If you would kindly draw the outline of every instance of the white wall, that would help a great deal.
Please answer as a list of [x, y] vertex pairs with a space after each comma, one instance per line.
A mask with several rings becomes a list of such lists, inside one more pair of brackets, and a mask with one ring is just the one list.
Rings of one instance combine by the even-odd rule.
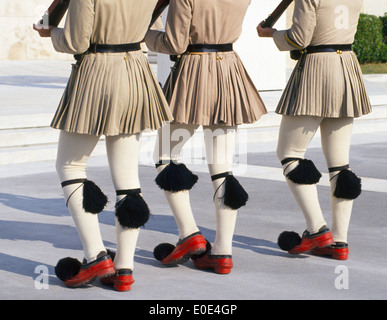
[[387, 15], [387, 0], [364, 0], [363, 3], [363, 9], [364, 13], [380, 16], [382, 16], [386, 13]]
[[[256, 31], [256, 26], [270, 14], [275, 8], [280, 1], [252, 0], [245, 19], [241, 36], [235, 46], [235, 50], [240, 56], [249, 74], [256, 86], [258, 90], [268, 90], [283, 89], [286, 81], [286, 53], [279, 51], [271, 38], [259, 38]], [[286, 25], [286, 14], [276, 23], [275, 27], [279, 29], [285, 29]]]
[[37, 32], [32, 29], [32, 25], [41, 19], [42, 16], [52, 2], [51, 0], [0, 0], [0, 41], [2, 45], [0, 47], [0, 60], [14, 60], [69, 59], [73, 56], [56, 53], [53, 48], [50, 39], [43, 39], [38, 36]]

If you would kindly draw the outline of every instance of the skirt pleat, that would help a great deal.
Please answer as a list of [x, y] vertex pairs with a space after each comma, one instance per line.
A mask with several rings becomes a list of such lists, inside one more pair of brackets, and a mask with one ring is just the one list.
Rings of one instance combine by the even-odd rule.
[[126, 53], [104, 54], [90, 54], [85, 56], [80, 66], [73, 66], [69, 81], [51, 125], [54, 128], [77, 133], [95, 135], [113, 135], [138, 133], [144, 130], [157, 130], [167, 121], [173, 120], [171, 112], [160, 87], [150, 68], [147, 58], [141, 51]]
[[238, 55], [234, 52], [229, 52], [225, 53], [191, 54], [183, 55], [177, 72], [176, 81], [176, 85], [172, 93], [170, 104], [171, 110], [174, 118], [174, 122], [187, 124], [208, 125], [216, 124], [230, 126], [256, 122], [267, 111], [261, 98], [252, 81], [248, 75]]
[[303, 115], [329, 117], [358, 117], [370, 113], [372, 109], [365, 87], [360, 67], [356, 55], [351, 51], [340, 54], [334, 53], [322, 53], [308, 54], [306, 57], [304, 67], [299, 71], [299, 61], [293, 71], [277, 107], [276, 112], [283, 115]]

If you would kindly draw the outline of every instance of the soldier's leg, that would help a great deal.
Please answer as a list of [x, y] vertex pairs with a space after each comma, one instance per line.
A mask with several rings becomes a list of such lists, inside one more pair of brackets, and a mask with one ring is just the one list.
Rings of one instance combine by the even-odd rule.
[[158, 174], [156, 181], [163, 191], [172, 211], [179, 230], [179, 239], [183, 239], [192, 234], [199, 231], [195, 221], [190, 203], [189, 191], [197, 180], [197, 176], [193, 175], [182, 163], [178, 163], [181, 151], [185, 144], [193, 135], [198, 127], [197, 125], [190, 125], [170, 124], [170, 126], [165, 126], [158, 131], [158, 142], [156, 145], [154, 154], [157, 159], [156, 169]]
[[283, 172], [289, 187], [301, 209], [304, 215], [307, 226], [306, 230], [312, 234], [318, 232], [322, 226], [326, 225], [319, 202], [316, 184], [319, 180], [321, 175], [311, 161], [303, 158], [310, 142], [318, 129], [323, 118], [318, 117], [300, 116], [283, 116], [281, 124], [277, 149], [277, 155], [283, 166]]
[[[213, 200], [215, 205], [216, 225], [216, 236], [215, 241], [212, 247], [211, 253], [215, 255], [232, 255], [232, 240], [237, 217], [237, 207], [232, 208], [224, 203], [231, 199], [225, 199], [226, 187], [230, 187], [228, 178], [236, 179], [232, 175], [232, 165], [235, 149], [236, 127], [228, 127], [210, 126], [204, 128], [204, 135], [206, 150], [206, 157], [210, 174], [212, 179], [214, 194]], [[236, 193], [230, 196], [237, 196]]]
[[350, 170], [349, 163], [349, 156], [353, 122], [353, 118], [327, 118], [321, 123], [322, 146], [329, 172], [331, 188], [332, 225], [332, 232], [335, 242], [347, 243], [347, 236], [353, 204], [353, 200], [360, 194], [361, 188], [360, 179]]
[[86, 164], [100, 137], [65, 132], [61, 130], [59, 140], [56, 167], [63, 189], [66, 204], [73, 219], [82, 243], [85, 257], [88, 262], [95, 260], [97, 256], [100, 252], [105, 250], [100, 231], [98, 217], [97, 213], [102, 210], [107, 201], [106, 197], [97, 186], [87, 179], [86, 170]]
[[117, 248], [114, 263], [116, 270], [123, 269], [134, 270], [134, 257], [140, 226], [144, 225], [149, 217], [149, 209], [142, 197], [138, 172], [138, 162], [140, 147], [140, 134], [124, 135], [106, 137], [106, 146], [112, 180], [116, 191], [116, 226]]
[[156, 167], [158, 174], [156, 178], [156, 183], [163, 191], [172, 211], [179, 230], [179, 240], [176, 246], [164, 243], [157, 246], [154, 250], [154, 257], [166, 265], [184, 263], [193, 255], [204, 251], [206, 246], [206, 241], [199, 231], [192, 212], [189, 195], [189, 191], [197, 181], [198, 177], [191, 172], [183, 163], [177, 163], [181, 150], [187, 141], [191, 138], [198, 126], [196, 125], [186, 125], [173, 124], [164, 127], [158, 131], [158, 142], [155, 148]]
[[232, 253], [232, 243], [237, 216], [237, 211], [241, 206], [245, 205], [248, 199], [248, 195], [238, 181], [233, 175], [232, 170], [233, 157], [235, 150], [236, 127], [228, 127], [213, 125], [204, 128], [204, 135], [206, 151], [206, 157], [211, 178], [213, 184], [214, 194], [213, 198], [215, 207], [216, 227], [216, 235], [214, 243], [212, 246], [207, 241], [207, 249], [204, 254], [198, 255], [192, 257], [194, 265], [200, 269], [211, 269], [220, 274], [226, 274], [230, 273], [233, 266]]

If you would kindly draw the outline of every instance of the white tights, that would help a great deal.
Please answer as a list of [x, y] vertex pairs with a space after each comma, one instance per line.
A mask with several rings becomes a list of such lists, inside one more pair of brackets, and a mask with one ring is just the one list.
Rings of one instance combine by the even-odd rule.
[[[106, 146], [110, 170], [113, 183], [116, 190], [135, 189], [140, 187], [138, 172], [138, 160], [140, 144], [140, 134], [128, 135], [110, 136], [106, 137]], [[86, 178], [86, 164], [91, 154], [99, 140], [99, 137], [89, 135], [70, 133], [62, 131], [60, 133], [56, 167], [61, 182], [75, 179]], [[81, 184], [72, 184], [64, 187], [63, 190], [68, 207], [75, 224], [83, 246], [85, 258], [88, 262], [94, 260], [99, 253], [105, 250], [99, 227], [98, 215], [86, 212], [83, 208], [82, 203], [82, 188], [78, 188]], [[116, 219], [117, 252], [114, 261], [115, 269], [128, 268], [133, 270], [134, 266], [134, 253], [139, 232], [139, 229], [132, 229], [122, 228]], [[120, 200], [125, 196], [117, 196], [116, 202]]]
[[[232, 170], [232, 163], [235, 147], [236, 127], [214, 126], [203, 126], [204, 138], [206, 153], [206, 158], [210, 175], [214, 175]], [[225, 178], [221, 178], [216, 180], [212, 181], [214, 191], [216, 194], [214, 198], [215, 204], [216, 226], [216, 238], [212, 248], [212, 254], [232, 254], [232, 241], [237, 215], [237, 211], [225, 206], [219, 196], [224, 193], [224, 185], [219, 188]], [[158, 130], [158, 142], [155, 149], [155, 161], [162, 160], [178, 160], [182, 149], [184, 145], [193, 135], [198, 127], [198, 125], [176, 124], [171, 124], [169, 129], [168, 125]], [[189, 191], [183, 191], [175, 192], [163, 191], [170, 206], [179, 230], [179, 238], [182, 239], [199, 230], [196, 224], [190, 204]], [[162, 165], [157, 168], [158, 173], [162, 171], [166, 165]]]
[[[328, 168], [338, 167], [349, 164], [349, 159], [350, 143], [352, 131], [353, 118], [329, 118], [306, 116], [283, 116], [280, 129], [277, 151], [277, 155], [280, 161], [286, 158], [304, 158], [305, 153], [310, 142], [318, 129], [320, 127], [322, 148]], [[290, 189], [303, 212], [306, 220], [307, 230], [311, 233], [317, 232], [321, 227], [326, 224], [319, 202], [316, 185], [297, 184], [287, 179], [286, 179]], [[336, 177], [337, 171], [329, 173], [331, 186], [332, 232], [333, 237], [336, 242], [347, 242], [347, 234], [352, 210], [353, 200], [342, 199], [334, 197], [332, 193], [336, 185]], [[297, 163], [283, 165], [284, 173], [285, 174], [297, 167]]]

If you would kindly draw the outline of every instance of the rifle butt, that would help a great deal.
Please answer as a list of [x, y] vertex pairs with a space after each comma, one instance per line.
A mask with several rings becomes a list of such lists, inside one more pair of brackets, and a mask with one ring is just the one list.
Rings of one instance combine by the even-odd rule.
[[52, 26], [57, 27], [68, 9], [70, 1], [71, 0], [55, 0], [50, 6], [43, 16], [41, 20], [39, 21], [37, 25], [41, 27], [45, 27]]

